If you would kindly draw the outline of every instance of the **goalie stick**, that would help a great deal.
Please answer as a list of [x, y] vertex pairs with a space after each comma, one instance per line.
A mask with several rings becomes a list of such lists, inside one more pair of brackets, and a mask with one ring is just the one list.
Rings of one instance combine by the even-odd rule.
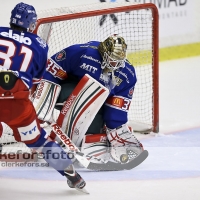
[[[61, 141], [66, 147], [68, 150], [67, 154], [68, 153], [72, 153], [81, 164], [86, 168], [91, 170], [102, 171], [115, 171], [128, 170], [132, 169], [136, 167], [144, 161], [148, 156], [148, 152], [149, 151], [145, 150], [134, 159], [128, 163], [122, 164], [109, 161], [108, 161], [104, 163], [96, 163], [92, 162], [92, 159], [97, 159], [97, 158], [86, 155], [85, 155], [81, 152], [80, 151], [67, 135], [66, 135], [58, 125], [58, 124], [54, 122], [50, 124], [50, 126], [53, 132], [58, 136]], [[88, 156], [90, 159], [89, 161], [87, 158]]]
[[124, 164], [116, 163], [109, 161], [108, 162], [103, 164], [104, 163], [100, 164], [92, 163], [92, 162], [89, 164], [88, 169], [92, 170], [101, 171], [115, 171], [130, 170], [136, 167], [142, 163], [148, 156], [148, 152], [149, 151], [145, 150], [134, 159], [128, 163]]

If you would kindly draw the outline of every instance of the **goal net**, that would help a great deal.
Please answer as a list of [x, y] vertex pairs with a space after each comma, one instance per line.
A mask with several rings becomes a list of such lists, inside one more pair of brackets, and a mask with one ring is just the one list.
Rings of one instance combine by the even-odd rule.
[[136, 69], [137, 81], [134, 91], [133, 98], [129, 111], [129, 122], [135, 131], [144, 132], [158, 132], [159, 130], [158, 117], [159, 119], [158, 110], [158, 12], [156, 6], [150, 3], [143, 4], [129, 3], [111, 3], [103, 2], [105, 3], [100, 3], [63, 8], [50, 9], [39, 13], [39, 18], [37, 26], [36, 33], [48, 43], [49, 47], [49, 56], [50, 56], [72, 44], [85, 43], [92, 40], [103, 41], [109, 36], [114, 34], [118, 34], [124, 38], [128, 46], [127, 53], [127, 57]]
[[[129, 3], [109, 3], [106, 2], [94, 4], [52, 9], [40, 11], [38, 14], [38, 22], [35, 32], [49, 44], [49, 57], [70, 45], [80, 43], [85, 43], [92, 40], [103, 41], [109, 36], [114, 34], [118, 34], [124, 38], [128, 46], [127, 53], [127, 58], [131, 64], [135, 67], [137, 78], [137, 82], [134, 90], [133, 97], [129, 111], [129, 123], [135, 131], [146, 133], [159, 131], [158, 76], [158, 11], [155, 5], [150, 3], [143, 4]], [[4, 124], [4, 134], [0, 140], [0, 144], [7, 148], [1, 148], [7, 153], [10, 151], [18, 152], [18, 148], [25, 152], [33, 152], [22, 143], [17, 143], [12, 135], [12, 131], [8, 126]], [[11, 150], [12, 146], [13, 146], [15, 150]]]

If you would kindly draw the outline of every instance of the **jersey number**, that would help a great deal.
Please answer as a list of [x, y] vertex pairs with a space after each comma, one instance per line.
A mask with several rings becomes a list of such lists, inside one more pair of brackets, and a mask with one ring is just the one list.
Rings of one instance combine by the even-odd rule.
[[124, 98], [124, 103], [122, 107], [123, 110], [129, 110], [129, 108], [131, 101], [130, 99]]
[[[0, 46], [2, 46], [6, 47], [6, 51], [4, 52], [0, 51], [0, 59], [3, 60], [3, 64], [1, 65], [0, 63], [0, 67], [3, 67], [7, 69], [10, 69], [12, 64], [12, 59], [16, 52], [16, 48], [15, 44], [11, 41], [4, 40], [0, 39]], [[22, 53], [24, 57], [22, 62], [23, 63], [19, 64], [19, 71], [26, 71], [29, 65], [32, 58], [32, 50], [25, 46], [22, 46], [20, 51], [19, 55], [22, 55]]]

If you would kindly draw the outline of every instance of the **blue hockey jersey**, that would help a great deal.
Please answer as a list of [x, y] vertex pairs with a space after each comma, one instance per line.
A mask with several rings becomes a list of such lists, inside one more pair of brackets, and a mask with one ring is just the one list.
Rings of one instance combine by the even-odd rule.
[[86, 73], [98, 81], [104, 86], [109, 87], [110, 93], [108, 98], [104, 104], [103, 120], [106, 124], [106, 126], [112, 129], [124, 124], [128, 121], [128, 112], [136, 82], [136, 76], [134, 67], [126, 60], [124, 68], [120, 68], [114, 72], [116, 84], [113, 88], [111, 83], [112, 77], [112, 73], [105, 75], [101, 67], [102, 58], [97, 48], [100, 42], [95, 41], [91, 41], [84, 44], [78, 44], [70, 46], [62, 50], [51, 57], [48, 62], [47, 72], [45, 73], [43, 78], [50, 81], [60, 84], [67, 78], [67, 74], [71, 74], [81, 79]]
[[33, 82], [37, 83], [42, 77], [45, 71], [47, 63], [47, 57], [48, 47], [44, 41], [38, 36], [32, 33], [26, 32], [22, 32], [15, 30], [13, 30], [7, 27], [0, 27], [0, 70], [8, 69], [14, 71], [15, 75], [22, 79], [22, 81], [26, 84], [28, 88], [32, 87]]

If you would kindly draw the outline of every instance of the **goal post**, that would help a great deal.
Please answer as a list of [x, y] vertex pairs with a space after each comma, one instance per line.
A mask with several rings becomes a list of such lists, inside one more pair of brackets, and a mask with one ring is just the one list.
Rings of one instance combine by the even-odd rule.
[[105, 3], [100, 3], [62, 8], [58, 8], [41, 11], [38, 15], [39, 17], [35, 32], [49, 44], [49, 57], [61, 50], [73, 44], [84, 43], [92, 40], [103, 41], [109, 36], [115, 33], [121, 35], [125, 40], [127, 44], [127, 58], [135, 68], [137, 77], [137, 82], [134, 90], [133, 99], [129, 111], [129, 123], [135, 131], [147, 133], [152, 132], [159, 133], [159, 75], [158, 70], [159, 60], [158, 56], [159, 52], [158, 36], [159, 32], [159, 28], [158, 9], [154, 4], [150, 3], [139, 4], [135, 3], [111, 3], [103, 2]]

